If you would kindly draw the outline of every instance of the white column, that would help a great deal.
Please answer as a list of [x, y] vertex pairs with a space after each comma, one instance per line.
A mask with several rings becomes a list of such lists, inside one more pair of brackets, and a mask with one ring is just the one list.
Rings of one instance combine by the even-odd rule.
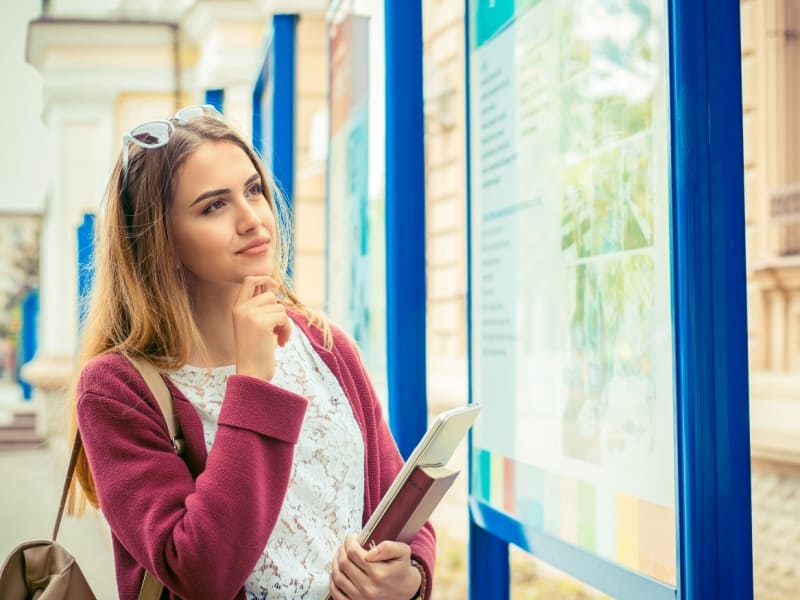
[[106, 184], [114, 151], [111, 147], [112, 102], [74, 103], [67, 101], [51, 101], [47, 115], [53, 143], [53, 179], [44, 213], [40, 250], [39, 341], [36, 357], [23, 367], [23, 375], [35, 388], [34, 399], [46, 416], [44, 428], [50, 435], [62, 433], [66, 428], [65, 393], [72, 381], [74, 370], [74, 357], [78, 347], [77, 230], [84, 212], [97, 210]]

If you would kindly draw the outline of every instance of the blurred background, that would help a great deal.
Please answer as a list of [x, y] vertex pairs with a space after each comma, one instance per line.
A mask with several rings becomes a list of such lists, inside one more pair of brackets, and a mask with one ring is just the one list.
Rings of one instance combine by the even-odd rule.
[[[0, 131], [7, 133], [0, 164], [0, 515], [0, 555], [24, 539], [48, 536], [65, 466], [64, 387], [69, 381], [79, 325], [80, 297], [87, 291], [94, 219], [123, 134], [144, 120], [169, 118], [180, 105], [213, 103], [252, 140], [291, 198], [294, 223], [294, 284], [300, 298], [313, 307], [326, 310], [356, 338], [383, 398], [387, 392], [385, 265], [385, 97], [383, 1], [372, 0], [17, 0], [0, 8], [0, 54], [7, 83], [0, 99]], [[741, 0], [743, 122], [747, 252], [754, 558], [757, 599], [791, 599], [800, 585], [800, 289], [800, 0]], [[428, 411], [433, 414], [467, 401], [467, 219], [465, 29], [464, 0], [423, 0], [424, 223], [419, 227], [426, 246], [427, 364]], [[467, 526], [466, 450], [463, 445], [453, 461], [463, 474], [434, 517], [440, 536], [437, 598], [466, 598]], [[102, 597], [115, 597], [111, 549], [102, 517], [92, 514], [64, 524], [62, 539], [75, 553]], [[512, 547], [512, 598], [593, 598], [601, 594]], [[280, 52], [288, 34], [292, 47], [293, 87], [283, 88], [287, 55]], [[294, 111], [285, 121], [272, 119], [276, 107]], [[328, 265], [346, 265], [343, 286]]]

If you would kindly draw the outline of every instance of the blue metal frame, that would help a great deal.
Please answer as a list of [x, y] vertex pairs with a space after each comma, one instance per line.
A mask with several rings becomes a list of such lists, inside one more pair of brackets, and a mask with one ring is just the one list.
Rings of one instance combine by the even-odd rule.
[[262, 112], [262, 99], [271, 75], [269, 70], [270, 56], [272, 49], [271, 44], [266, 51], [263, 62], [258, 72], [252, 95], [252, 101], [251, 140], [253, 147], [258, 154], [263, 157], [263, 125], [265, 116]]
[[220, 113], [224, 113], [224, 89], [207, 89], [205, 92], [205, 103], [210, 105], [217, 109]]
[[422, 90], [422, 14], [420, 1], [401, 2], [384, 0], [386, 89], [386, 277], [387, 307], [387, 364], [389, 399], [389, 422], [402, 456], [407, 457], [424, 434], [427, 424], [426, 355], [425, 206], [424, 124]]
[[[275, 14], [273, 18], [274, 79], [272, 110], [271, 172], [282, 192], [289, 218], [293, 222], [294, 217], [295, 139], [295, 96], [296, 32], [297, 14]], [[294, 260], [290, 259], [287, 276], [291, 279]]]
[[672, 249], [674, 330], [676, 354], [678, 503], [679, 511], [679, 597], [692, 600], [753, 598], [751, 523], [743, 167], [739, 9], [726, 0], [696, 2], [670, 2], [670, 49], [673, 212]]
[[[529, 553], [563, 570], [581, 581], [618, 599], [676, 600], [676, 591], [674, 587], [632, 570], [536, 529], [525, 526], [517, 520], [475, 497], [470, 497], [471, 533], [477, 537], [470, 539], [470, 597], [509, 598], [502, 593], [508, 588], [508, 578], [503, 582], [503, 565], [507, 563], [507, 544], [512, 543]], [[473, 546], [475, 542], [495, 551], [486, 551], [480, 557], [481, 561], [472, 561]], [[473, 580], [479, 589], [473, 589]], [[488, 581], [480, 582], [481, 577]]]

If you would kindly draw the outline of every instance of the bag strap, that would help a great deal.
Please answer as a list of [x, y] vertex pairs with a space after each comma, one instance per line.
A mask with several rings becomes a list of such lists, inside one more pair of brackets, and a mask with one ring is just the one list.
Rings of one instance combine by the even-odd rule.
[[[166, 423], [171, 441], [176, 453], [182, 454], [184, 446], [183, 440], [177, 437], [176, 418], [171, 394], [159, 372], [154, 365], [139, 357], [126, 356], [141, 375], [156, 399]], [[79, 430], [77, 430], [74, 438], [61, 498], [51, 540], [56, 540], [62, 519], [78, 456], [82, 447], [82, 442]], [[163, 586], [148, 570], [145, 574], [137, 600], [158, 600], [162, 594]]]
[[[184, 442], [177, 437], [176, 417], [174, 411], [173, 399], [164, 381], [159, 372], [153, 364], [140, 357], [134, 357], [128, 356], [128, 359], [139, 372], [156, 399], [166, 423], [173, 448], [178, 455], [182, 454]], [[151, 573], [146, 570], [137, 600], [157, 600], [161, 597], [164, 585]]]
[[56, 541], [57, 536], [60, 526], [69, 490], [77, 460], [82, 444], [79, 431], [77, 430], [74, 438], [61, 498], [57, 515], [52, 535], [52, 540]]
[[183, 453], [184, 444], [182, 439], [177, 436], [176, 416], [175, 415], [172, 397], [166, 385], [157, 368], [151, 363], [140, 357], [130, 357], [129, 355], [128, 359], [139, 372], [155, 397], [158, 403], [164, 418], [166, 422], [169, 434], [175, 452], [180, 455]]

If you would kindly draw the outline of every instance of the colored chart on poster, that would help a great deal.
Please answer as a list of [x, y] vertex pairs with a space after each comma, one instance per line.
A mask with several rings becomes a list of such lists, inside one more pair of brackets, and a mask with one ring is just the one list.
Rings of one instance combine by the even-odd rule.
[[676, 584], [674, 395], [670, 297], [667, 31], [664, 0], [474, 0], [470, 2], [470, 274], [472, 398], [486, 407], [473, 435], [473, 496], [535, 529], [664, 582]]

